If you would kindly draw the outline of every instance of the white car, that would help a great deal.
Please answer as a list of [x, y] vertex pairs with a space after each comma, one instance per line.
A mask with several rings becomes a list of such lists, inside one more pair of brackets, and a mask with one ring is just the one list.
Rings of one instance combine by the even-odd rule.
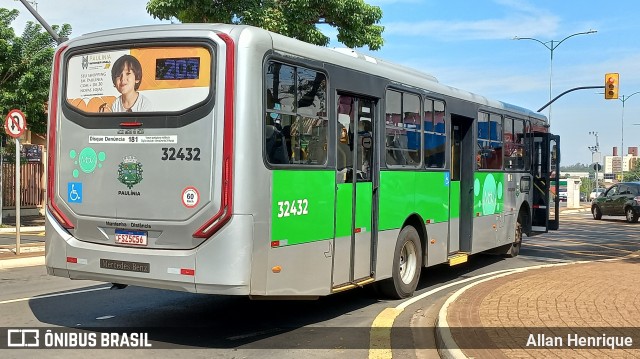
[[565, 202], [567, 201], [567, 192], [565, 191], [560, 191], [559, 193], [559, 197], [560, 201]]
[[606, 189], [604, 188], [598, 188], [597, 191], [595, 190], [589, 194], [589, 199], [592, 200], [596, 198], [606, 191]]

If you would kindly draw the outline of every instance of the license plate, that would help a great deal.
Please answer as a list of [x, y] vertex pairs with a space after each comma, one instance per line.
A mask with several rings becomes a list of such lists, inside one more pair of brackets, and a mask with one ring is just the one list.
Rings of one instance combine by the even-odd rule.
[[146, 231], [125, 230], [121, 229], [115, 229], [115, 242], [119, 244], [146, 246], [148, 237]]

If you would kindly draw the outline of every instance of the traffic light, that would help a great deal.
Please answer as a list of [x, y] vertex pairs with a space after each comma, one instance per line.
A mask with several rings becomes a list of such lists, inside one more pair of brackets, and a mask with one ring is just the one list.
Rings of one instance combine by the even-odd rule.
[[618, 99], [619, 81], [619, 73], [607, 73], [605, 76], [605, 99]]

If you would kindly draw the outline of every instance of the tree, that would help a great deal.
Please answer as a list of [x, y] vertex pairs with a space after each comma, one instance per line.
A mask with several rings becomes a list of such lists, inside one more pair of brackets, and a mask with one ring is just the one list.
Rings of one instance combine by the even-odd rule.
[[[42, 134], [46, 133], [47, 116], [46, 107], [49, 95], [49, 87], [52, 62], [56, 42], [41, 26], [32, 22], [28, 22], [21, 37], [16, 36], [11, 24], [19, 14], [18, 10], [11, 10], [0, 8], [0, 114], [3, 120], [10, 109], [19, 108], [26, 116], [29, 130], [36, 133]], [[60, 36], [67, 37], [71, 32], [71, 26], [65, 23], [61, 28], [56, 25], [51, 26]]]
[[570, 172], [568, 173], [575, 172], [586, 172], [593, 173], [594, 171], [593, 167], [590, 165], [580, 163], [576, 163], [576, 164], [566, 166], [561, 166], [561, 171], [564, 172]]
[[625, 173], [624, 172], [624, 176], [623, 181], [629, 182], [636, 181], [640, 181], [640, 159], [636, 159], [631, 161], [630, 166], [631, 164], [631, 170]]
[[316, 24], [327, 24], [338, 30], [337, 40], [350, 48], [367, 46], [371, 50], [379, 50], [383, 44], [382, 33], [385, 27], [378, 25], [383, 13], [379, 7], [367, 4], [362, 0], [194, 0], [148, 0], [147, 12], [156, 18], [167, 20], [174, 17], [183, 22], [243, 24], [255, 26], [303, 41], [322, 46], [328, 45], [330, 39], [317, 28]]

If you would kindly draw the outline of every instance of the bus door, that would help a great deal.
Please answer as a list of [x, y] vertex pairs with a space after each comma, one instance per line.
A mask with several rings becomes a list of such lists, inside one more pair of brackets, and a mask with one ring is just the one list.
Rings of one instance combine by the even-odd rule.
[[559, 136], [546, 133], [533, 133], [530, 138], [533, 148], [533, 162], [532, 173], [533, 177], [532, 220], [532, 234], [536, 234], [545, 233], [549, 230], [557, 230], [559, 227], [559, 188], [560, 180], [559, 176], [560, 168], [560, 140]]
[[473, 134], [473, 125], [474, 119], [453, 114], [451, 114], [451, 144], [450, 167], [450, 195], [449, 218], [449, 232], [448, 253], [463, 252], [471, 252], [471, 248], [473, 228], [473, 205], [475, 160]]
[[373, 241], [375, 237], [373, 212], [374, 206], [373, 196], [374, 152], [374, 103], [371, 99], [360, 98], [349, 95], [338, 95], [337, 123], [337, 148], [336, 199], [334, 252], [333, 289], [338, 290], [373, 278]]

